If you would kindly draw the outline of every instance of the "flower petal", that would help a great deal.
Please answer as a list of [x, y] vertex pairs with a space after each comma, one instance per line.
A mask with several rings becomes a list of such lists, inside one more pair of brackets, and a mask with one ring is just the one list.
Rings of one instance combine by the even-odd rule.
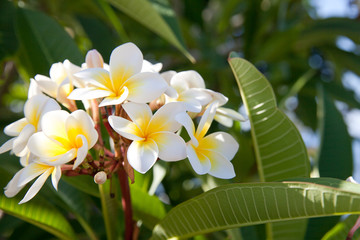
[[200, 175], [208, 173], [210, 171], [211, 165], [210, 161], [206, 156], [202, 154], [197, 152], [195, 148], [190, 144], [187, 144], [186, 150], [189, 161], [195, 172]]
[[108, 97], [107, 97], [99, 104], [99, 108], [100, 107], [111, 105], [117, 105], [122, 103], [128, 98], [129, 92], [128, 88], [124, 86], [122, 89], [121, 94], [113, 97], [112, 95]]
[[4, 189], [5, 190], [4, 192], [5, 196], [9, 198], [14, 197], [17, 193], [21, 191], [25, 185], [25, 184], [18, 186], [18, 183], [21, 175], [24, 170], [24, 168], [20, 170], [13, 176], [13, 177], [9, 182]]
[[233, 137], [229, 134], [225, 132], [215, 132], [203, 138], [199, 145], [199, 148], [204, 149], [210, 150], [218, 153], [222, 155], [227, 159], [230, 161], [235, 155], [239, 148], [239, 145]]
[[53, 186], [57, 191], [58, 189], [58, 183], [61, 177], [61, 166], [56, 166], [53, 171], [51, 175], [51, 178]]
[[195, 100], [199, 102], [201, 106], [203, 106], [209, 103], [212, 99], [211, 95], [207, 93], [204, 89], [197, 88], [194, 88], [190, 89], [181, 93], [178, 99], [178, 101], [186, 101]]
[[128, 148], [127, 157], [130, 164], [135, 170], [141, 173], [144, 173], [148, 171], [155, 163], [158, 157], [159, 150], [155, 142], [151, 139], [147, 139], [147, 141], [133, 141]]
[[8, 125], [4, 128], [4, 133], [9, 136], [18, 136], [24, 127], [28, 124], [29, 124], [28, 120], [26, 118], [22, 118]]
[[82, 134], [86, 138], [88, 143], [89, 149], [93, 147], [97, 141], [98, 139], [98, 134], [94, 127], [95, 125], [92, 119], [91, 118], [85, 111], [81, 110], [77, 110], [73, 112], [72, 111], [71, 115], [75, 120], [76, 118], [76, 126], [72, 126], [77, 128], [81, 135]]
[[205, 83], [203, 79], [199, 73], [195, 71], [191, 70], [187, 71], [185, 71], [177, 73], [175, 76], [173, 76], [170, 82], [171, 86], [187, 86], [183, 89], [186, 90], [192, 88], [205, 88]]
[[165, 131], [174, 132], [178, 130], [181, 126], [181, 124], [175, 120], [176, 115], [177, 115], [182, 112], [185, 112], [185, 107], [182, 103], [178, 102], [171, 102], [173, 103], [168, 103], [164, 105], [159, 109], [156, 112], [150, 121], [148, 128], [148, 132], [151, 133]]
[[54, 158], [44, 159], [46, 158], [40, 158], [38, 161], [47, 165], [52, 166], [59, 166], [63, 164], [65, 164], [74, 159], [77, 155], [77, 149], [75, 148], [73, 148], [63, 154], [55, 156]]
[[188, 134], [191, 139], [193, 145], [196, 147], [199, 145], [198, 141], [195, 137], [195, 128], [194, 124], [192, 120], [188, 114], [184, 112], [180, 113], [175, 116], [176, 121], [177, 121], [184, 126]]
[[146, 60], [143, 60], [143, 62], [141, 72], [160, 72], [160, 71], [162, 68], [162, 63], [159, 63], [153, 64], [150, 62]]
[[68, 151], [62, 144], [55, 141], [48, 137], [42, 132], [38, 132], [31, 136], [28, 142], [28, 147], [31, 153], [32, 153], [41, 158], [46, 159], [52, 159], [57, 158], [57, 156], [64, 154]]
[[18, 137], [16, 137], [13, 143], [13, 151], [17, 156], [21, 156], [20, 154], [27, 146], [28, 141], [30, 137], [34, 134], [35, 130], [35, 128], [33, 125], [29, 124], [25, 126]]
[[218, 102], [215, 102], [209, 105], [201, 118], [201, 119], [198, 126], [196, 131], [195, 136], [198, 140], [204, 137], [207, 132], [209, 129], [215, 115], [217, 106], [218, 106]]
[[12, 138], [8, 140], [0, 147], [0, 154], [4, 153], [5, 152], [10, 151], [13, 147], [14, 140], [17, 138]]
[[77, 155], [76, 159], [74, 163], [73, 170], [75, 169], [83, 162], [87, 155], [89, 149], [88, 147], [88, 143], [86, 137], [82, 135], [78, 135], [77, 138], [77, 142], [81, 141], [82, 142], [82, 146], [81, 147], [77, 149]]
[[122, 136], [131, 140], [138, 141], [143, 140], [143, 133], [136, 124], [128, 120], [121, 117], [115, 116], [109, 116], [108, 120], [111, 127], [118, 133]]
[[122, 105], [122, 106], [128, 115], [131, 120], [137, 125], [139, 129], [141, 129], [143, 133], [144, 133], [152, 117], [152, 112], [148, 104], [143, 104], [137, 103], [129, 102]]
[[110, 73], [106, 70], [102, 68], [89, 68], [74, 74], [75, 77], [82, 79], [82, 81], [85, 85], [87, 87], [93, 87], [102, 90], [107, 90], [112, 91], [113, 89], [112, 83], [110, 77]]
[[20, 204], [24, 203], [32, 199], [39, 191], [46, 181], [49, 176], [52, 172], [53, 171], [53, 167], [51, 167], [43, 173], [33, 184], [29, 189], [24, 197], [19, 203]]
[[226, 127], [231, 128], [233, 125], [233, 120], [230, 118], [229, 117], [217, 114], [214, 116], [214, 120]]
[[112, 92], [108, 90], [99, 89], [92, 87], [88, 87], [86, 88], [78, 88], [73, 90], [67, 98], [69, 99], [78, 100], [87, 100], [100, 98], [110, 96]]
[[208, 151], [204, 154], [210, 159], [211, 163], [211, 168], [209, 172], [209, 174], [215, 177], [225, 179], [229, 179], [235, 177], [235, 173], [234, 168], [231, 162], [224, 156], [223, 155], [216, 152], [210, 151]]
[[50, 79], [50, 78], [43, 75], [37, 74], [34, 78], [38, 86], [41, 90], [42, 91], [48, 95], [55, 98], [56, 96], [58, 84]]
[[131, 43], [126, 43], [119, 46], [112, 51], [110, 58], [110, 71], [111, 79], [115, 87], [120, 86], [130, 77], [135, 74], [140, 72], [142, 68], [143, 61], [143, 57], [142, 53], [138, 47], [134, 44], [130, 42]]
[[168, 86], [167, 82], [157, 73], [147, 72], [143, 72], [135, 75], [125, 82], [124, 85], [129, 89], [129, 93], [128, 100], [139, 103], [147, 103], [158, 98], [167, 90]]
[[45, 114], [44, 115], [41, 120], [41, 128], [44, 134], [45, 134], [49, 137], [56, 139], [56, 140], [61, 139], [67, 139], [67, 133], [65, 127], [65, 123], [70, 114], [67, 112], [63, 110], [59, 110], [57, 111], [52, 111]]
[[168, 161], [176, 161], [181, 160], [186, 158], [186, 145], [183, 139], [178, 135], [174, 133], [170, 132], [157, 132], [159, 133], [152, 134], [148, 137], [155, 141], [158, 147], [159, 151], [159, 157], [161, 160]]
[[49, 166], [47, 165], [34, 162], [25, 167], [21, 173], [19, 177], [18, 184], [19, 187], [23, 186], [35, 178], [49, 169]]
[[216, 111], [216, 114], [219, 115], [225, 116], [237, 121], [241, 121], [243, 122], [248, 120], [243, 116], [243, 115], [236, 111], [232, 109], [219, 107]]

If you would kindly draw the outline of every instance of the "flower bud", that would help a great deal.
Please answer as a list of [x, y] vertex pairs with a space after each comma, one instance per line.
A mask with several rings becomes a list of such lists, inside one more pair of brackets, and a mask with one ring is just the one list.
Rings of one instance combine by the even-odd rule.
[[103, 171], [99, 171], [101, 172], [96, 173], [94, 177], [94, 182], [97, 184], [101, 184], [105, 183], [107, 179], [107, 174]]
[[97, 50], [94, 49], [89, 51], [88, 52], [85, 59], [87, 67], [90, 68], [103, 68], [104, 61], [101, 55]]

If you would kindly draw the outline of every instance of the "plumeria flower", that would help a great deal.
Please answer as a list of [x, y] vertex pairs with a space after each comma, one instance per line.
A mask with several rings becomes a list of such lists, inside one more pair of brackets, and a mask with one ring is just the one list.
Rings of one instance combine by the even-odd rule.
[[141, 72], [154, 72], [159, 73], [161, 71], [162, 67], [162, 63], [159, 63], [153, 64], [150, 62], [144, 59], [143, 62]]
[[134, 169], [141, 173], [147, 172], [155, 163], [158, 158], [165, 161], [176, 161], [184, 159], [186, 156], [185, 143], [183, 139], [175, 133], [181, 126], [174, 118], [178, 113], [185, 112], [183, 104], [179, 103], [170, 103], [163, 106], [153, 115], [150, 108], [147, 104], [141, 104], [129, 102], [122, 105], [132, 122], [124, 118], [115, 116], [110, 116], [108, 120], [113, 129], [122, 136], [133, 141], [128, 148], [127, 157], [130, 164]]
[[74, 76], [74, 73], [79, 72], [81, 68], [73, 64], [69, 60], [65, 60], [63, 63], [59, 62], [52, 65], [50, 69], [50, 77], [45, 76], [43, 75], [37, 74], [34, 78], [41, 91], [57, 100], [62, 104], [69, 109], [73, 108], [74, 103], [67, 98], [74, 88], [74, 84], [76, 84], [77, 80]]
[[99, 105], [100, 107], [108, 105], [115, 105], [123, 103], [126, 100], [139, 103], [147, 103], [159, 97], [167, 88], [167, 84], [158, 73], [152, 72], [141, 72], [143, 61], [143, 56], [139, 48], [134, 43], [126, 43], [113, 50], [110, 57], [110, 67], [109, 71], [102, 68], [92, 68], [86, 69], [74, 75], [80, 78], [86, 83], [86, 87], [82, 88], [82, 87], [76, 89], [69, 95], [69, 99], [80, 100], [86, 100], [100, 98], [104, 98]]
[[238, 112], [230, 108], [220, 107], [226, 104], [228, 100], [228, 98], [222, 94], [218, 92], [213, 91], [209, 89], [205, 89], [206, 92], [211, 95], [212, 99], [209, 105], [210, 107], [210, 104], [216, 101], [218, 102], [218, 106], [216, 109], [216, 113], [214, 117], [214, 120], [227, 127], [232, 127], [233, 125], [233, 120], [238, 121], [242, 121], [242, 122], [247, 120], [243, 115]]
[[61, 109], [56, 101], [44, 95], [35, 95], [27, 100], [24, 106], [24, 113], [25, 117], [16, 121], [5, 127], [4, 131], [8, 136], [14, 136], [0, 147], [0, 153], [3, 153], [7, 151], [12, 150], [16, 156], [23, 157], [28, 154], [27, 144], [30, 137], [36, 132], [41, 130], [40, 120], [44, 114], [48, 112]]
[[187, 111], [197, 113], [201, 112], [203, 106], [204, 106], [210, 102], [212, 98], [205, 90], [205, 84], [203, 78], [195, 71], [191, 70], [189, 71], [185, 71], [177, 73], [173, 72], [167, 72], [162, 75], [169, 83], [172, 88], [176, 90], [176, 94], [175, 98], [173, 94], [166, 97], [165, 103], [172, 102], [184, 102]]
[[39, 161], [51, 166], [58, 166], [69, 162], [75, 158], [73, 169], [74, 169], [80, 165], [86, 157], [88, 150], [94, 146], [98, 138], [98, 134], [94, 127], [94, 123], [88, 114], [82, 110], [77, 110], [69, 114], [68, 112], [61, 110], [50, 112], [44, 115], [41, 121], [42, 132], [35, 133], [29, 140], [28, 145], [29, 151], [39, 158]]
[[5, 195], [10, 198], [15, 196], [18, 192], [24, 188], [27, 183], [31, 181], [35, 178], [38, 177], [36, 181], [32, 185], [29, 189], [24, 197], [19, 203], [20, 204], [24, 203], [32, 199], [39, 191], [46, 181], [51, 174], [51, 178], [53, 186], [57, 191], [58, 182], [61, 176], [61, 165], [53, 166], [38, 162], [32, 162], [22, 169], [16, 173], [5, 188]]
[[230, 161], [235, 155], [239, 147], [238, 143], [235, 140], [230, 134], [223, 132], [217, 132], [205, 136], [209, 129], [215, 115], [218, 102], [214, 102], [205, 111], [199, 123], [197, 130], [195, 132], [195, 127], [191, 118], [185, 113], [181, 113], [176, 116], [176, 120], [180, 122], [186, 129], [191, 139], [187, 144], [186, 150], [188, 159], [189, 159], [191, 165], [197, 174], [204, 174], [208, 173], [215, 177], [226, 179], [233, 178], [235, 174], [234, 168]]

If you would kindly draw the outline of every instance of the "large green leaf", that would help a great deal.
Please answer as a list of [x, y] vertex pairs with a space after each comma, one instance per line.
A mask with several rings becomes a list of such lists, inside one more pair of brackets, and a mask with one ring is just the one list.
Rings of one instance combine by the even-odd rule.
[[143, 25], [163, 38], [172, 44], [182, 52], [190, 61], [194, 62], [195, 60], [191, 54], [187, 51], [184, 45], [174, 32], [155, 9], [149, 1], [143, 0], [134, 0], [130, 1], [126, 0], [108, 0], [112, 5], [120, 10]]
[[153, 232], [153, 239], [184, 238], [220, 230], [231, 228], [270, 222], [301, 219], [310, 217], [314, 217], [349, 214], [356, 214], [360, 213], [360, 190], [357, 184], [355, 184], [335, 179], [325, 178], [327, 179], [302, 179], [302, 181], [288, 181], [280, 183], [261, 183], [239, 184], [230, 184], [215, 188], [181, 204], [171, 210], [168, 214], [155, 228]]
[[53, 205], [49, 204], [47, 200], [38, 196], [34, 199], [27, 203], [20, 205], [18, 203], [21, 199], [18, 197], [12, 198], [8, 198], [3, 195], [0, 195], [0, 209], [7, 213], [23, 220], [43, 229], [61, 239], [77, 239], [72, 228], [69, 223], [66, 219]]
[[63, 61], [68, 59], [75, 64], [80, 65], [84, 60], [84, 58], [73, 40], [65, 30], [55, 20], [41, 12], [22, 8], [18, 8], [16, 16], [16, 28], [21, 47], [19, 59], [26, 67], [28, 74], [32, 77], [37, 74], [41, 74], [48, 75], [50, 67], [54, 63]]
[[6, 1], [0, 1], [0, 62], [6, 57], [10, 55], [14, 54], [18, 47], [18, 42], [16, 37], [14, 28], [15, 22], [13, 17], [15, 13], [16, 10], [12, 2]]
[[[255, 153], [260, 179], [265, 182], [274, 181], [295, 177], [305, 177], [309, 176], [310, 168], [306, 149], [299, 132], [286, 115], [277, 108], [275, 96], [270, 84], [262, 74], [250, 63], [243, 59], [237, 57], [228, 59], [237, 82], [251, 125], [251, 131]], [[295, 234], [301, 239], [303, 234], [299, 234], [299, 230], [305, 230], [306, 221], [302, 220], [294, 222], [278, 223], [278, 225], [268, 224], [267, 229], [268, 237], [278, 239], [287, 237]], [[283, 235], [285, 228], [288, 235]]]

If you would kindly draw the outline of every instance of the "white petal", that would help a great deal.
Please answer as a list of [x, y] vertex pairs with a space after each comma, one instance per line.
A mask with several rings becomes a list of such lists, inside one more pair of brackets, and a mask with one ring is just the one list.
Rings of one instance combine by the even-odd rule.
[[61, 166], [56, 166], [53, 171], [51, 175], [51, 178], [53, 186], [57, 191], [58, 189], [58, 183], [61, 177]]
[[212, 99], [211, 95], [204, 91], [204, 89], [196, 88], [197, 89], [194, 88], [190, 89], [181, 93], [179, 97], [179, 101], [195, 100], [197, 101], [203, 106], [209, 103]]
[[65, 153], [60, 155], [58, 155], [54, 158], [48, 159], [44, 159], [46, 158], [39, 159], [39, 162], [41, 162], [47, 165], [52, 166], [59, 166], [63, 164], [65, 164], [74, 159], [77, 155], [77, 149], [75, 148], [73, 148], [71, 149]]
[[104, 64], [104, 61], [102, 56], [97, 50], [93, 49], [93, 50], [88, 51], [85, 58], [86, 59], [85, 61], [88, 68], [102, 68]]
[[122, 136], [131, 140], [138, 141], [145, 139], [142, 137], [143, 133], [138, 127], [136, 124], [128, 120], [121, 117], [115, 116], [109, 116], [108, 120], [111, 127], [118, 133]]
[[195, 71], [191, 70], [187, 71], [185, 71], [177, 73], [171, 80], [171, 86], [175, 86], [186, 85], [188, 89], [189, 88], [205, 88], [205, 83], [203, 79], [200, 74]]
[[225, 132], [217, 132], [213, 133], [208, 135], [209, 136], [204, 137], [200, 143], [199, 148], [203, 149], [207, 149], [218, 153], [222, 155], [229, 160], [231, 160], [235, 155], [239, 148], [239, 145], [233, 137], [229, 134]]
[[170, 86], [168, 86], [164, 93], [171, 98], [177, 99], [179, 95], [176, 90], [176, 89]]
[[65, 68], [63, 64], [60, 61], [59, 63], [55, 63], [51, 66], [49, 74], [52, 81], [54, 81], [59, 85], [61, 84], [63, 80], [67, 77], [67, 73]]
[[176, 121], [177, 121], [184, 126], [188, 134], [191, 139], [193, 145], [196, 147], [199, 145], [198, 141], [195, 137], [195, 128], [194, 124], [192, 120], [188, 114], [183, 112], [184, 113], [180, 113], [175, 116]]
[[35, 131], [35, 127], [33, 125], [29, 124], [25, 126], [18, 137], [16, 137], [13, 143], [13, 151], [17, 156], [21, 156], [20, 153], [26, 148], [29, 138], [33, 135]]
[[209, 155], [211, 154], [206, 154], [209, 158], [211, 162], [211, 168], [209, 172], [209, 174], [215, 177], [225, 179], [229, 179], [235, 177], [235, 173], [234, 168], [231, 162], [222, 155], [218, 153], [214, 152], [212, 152], [210, 157]]
[[18, 184], [19, 187], [23, 186], [35, 178], [49, 169], [49, 166], [42, 164], [36, 163], [32, 163], [30, 164], [24, 168], [19, 177]]
[[148, 127], [148, 131], [153, 133], [156, 132], [165, 131], [174, 132], [178, 130], [181, 126], [181, 124], [175, 120], [176, 115], [177, 115], [182, 112], [185, 112], [185, 107], [182, 103], [178, 102], [171, 102], [173, 103], [168, 103], [164, 105], [159, 109], [156, 112], [150, 122]]
[[35, 79], [38, 86], [43, 92], [52, 97], [56, 97], [56, 96], [58, 85], [57, 83], [53, 81], [49, 78], [45, 76], [38, 74], [33, 78]]
[[124, 86], [122, 89], [122, 92], [120, 96], [111, 97], [111, 96], [105, 98], [99, 105], [99, 107], [101, 107], [111, 105], [117, 105], [122, 103], [127, 99], [129, 95], [129, 91], [127, 87]]
[[82, 79], [86, 87], [92, 87], [103, 90], [112, 90], [113, 88], [111, 81], [109, 72], [106, 70], [102, 68], [89, 68], [74, 74], [75, 77]]
[[153, 64], [150, 62], [146, 60], [143, 60], [143, 62], [141, 72], [160, 72], [160, 71], [162, 68], [162, 63], [159, 63]]
[[227, 103], [228, 99], [227, 97], [220, 93], [209, 89], [204, 89], [204, 91], [211, 95], [213, 100], [213, 101], [217, 101], [219, 102], [219, 106], [221, 106]]
[[133, 76], [125, 82], [125, 86], [129, 89], [129, 93], [128, 100], [139, 103], [147, 103], [160, 97], [167, 89], [168, 85], [162, 77], [158, 73], [145, 72], [139, 73]]
[[159, 133], [152, 134], [148, 137], [155, 141], [158, 147], [159, 151], [159, 157], [161, 160], [168, 161], [176, 161], [181, 160], [186, 158], [186, 145], [184, 141], [180, 136], [175, 134], [171, 132], [157, 132]]
[[214, 120], [226, 127], [231, 128], [233, 125], [233, 120], [231, 118], [221, 115], [217, 114], [214, 116]]
[[31, 78], [30, 81], [28, 92], [28, 98], [30, 98], [36, 95], [41, 95], [42, 93], [40, 88], [35, 80], [36, 79]]
[[189, 161], [195, 172], [200, 175], [208, 173], [210, 171], [211, 165], [210, 160], [204, 155], [200, 153], [197, 153], [195, 148], [190, 144], [187, 144], [186, 150]]
[[128, 148], [127, 157], [130, 164], [135, 170], [141, 173], [144, 173], [148, 171], [155, 163], [158, 157], [159, 150], [156, 144], [153, 140], [149, 139], [146, 141], [133, 141]]
[[87, 155], [88, 150], [89, 150], [87, 141], [85, 137], [86, 136], [80, 135], [77, 136], [77, 141], [81, 141], [82, 142], [82, 146], [81, 147], [77, 149], [77, 155], [76, 159], [74, 163], [73, 170], [75, 169], [83, 162]]
[[129, 102], [122, 105], [122, 106], [129, 117], [144, 133], [152, 117], [152, 112], [149, 106], [150, 105], [138, 103]]
[[17, 193], [21, 191], [25, 185], [25, 184], [18, 186], [18, 183], [21, 175], [24, 169], [22, 169], [18, 171], [9, 182], [4, 189], [5, 190], [4, 193], [8, 198], [14, 197]]
[[13, 147], [13, 143], [16, 138], [12, 138], [10, 139], [3, 144], [0, 148], [0, 154], [4, 153], [5, 152], [10, 151]]
[[93, 147], [97, 141], [98, 139], [98, 134], [94, 127], [95, 125], [92, 119], [91, 118], [85, 111], [81, 110], [77, 110], [73, 112], [72, 111], [71, 116], [78, 121], [76, 126], [79, 130], [85, 137], [86, 138], [88, 143], [89, 149]]
[[55, 136], [62, 139], [67, 139], [67, 135], [65, 127], [65, 123], [70, 114], [67, 112], [63, 110], [58, 110], [56, 111], [51, 111], [43, 115], [42, 119], [41, 120], [41, 128], [44, 133], [45, 134], [50, 137], [55, 137]]
[[200, 139], [205, 136], [205, 135], [210, 127], [211, 124], [215, 115], [217, 106], [218, 106], [218, 102], [215, 102], [210, 105], [209, 105], [201, 118], [201, 119], [197, 128], [195, 135], [197, 139]]
[[48, 159], [52, 159], [56, 158], [61, 155], [66, 153], [69, 150], [62, 145], [62, 144], [55, 141], [48, 137], [42, 132], [38, 132], [31, 136], [28, 142], [28, 147], [31, 153], [32, 153], [41, 158]]
[[19, 203], [20, 204], [22, 204], [32, 199], [39, 191], [44, 184], [51, 173], [52, 172], [52, 168], [50, 168], [40, 176], [33, 184], [29, 189], [24, 197]]
[[217, 108], [216, 113], [217, 114], [225, 116], [237, 121], [245, 121], [247, 120], [243, 115], [236, 111], [232, 109], [228, 108], [224, 108], [220, 107], [221, 108]]
[[18, 136], [24, 127], [28, 124], [29, 124], [28, 120], [26, 118], [22, 118], [8, 125], [4, 128], [4, 133], [9, 136]]
[[169, 71], [168, 71], [161, 73], [161, 75], [170, 86], [170, 81], [172, 77], [176, 75], [176, 71], [171, 70]]
[[89, 88], [78, 88], [73, 90], [67, 98], [69, 99], [78, 100], [87, 100], [100, 98], [109, 96], [111, 95], [111, 91], [107, 90], [104, 90], [91, 87], [87, 87]]
[[110, 58], [110, 67], [111, 77], [112, 81], [120, 80], [124, 79], [124, 75], [131, 76], [135, 74], [140, 72], [142, 67], [143, 61], [143, 56], [139, 48], [135, 44], [131, 43], [126, 43], [119, 46], [112, 51]]

